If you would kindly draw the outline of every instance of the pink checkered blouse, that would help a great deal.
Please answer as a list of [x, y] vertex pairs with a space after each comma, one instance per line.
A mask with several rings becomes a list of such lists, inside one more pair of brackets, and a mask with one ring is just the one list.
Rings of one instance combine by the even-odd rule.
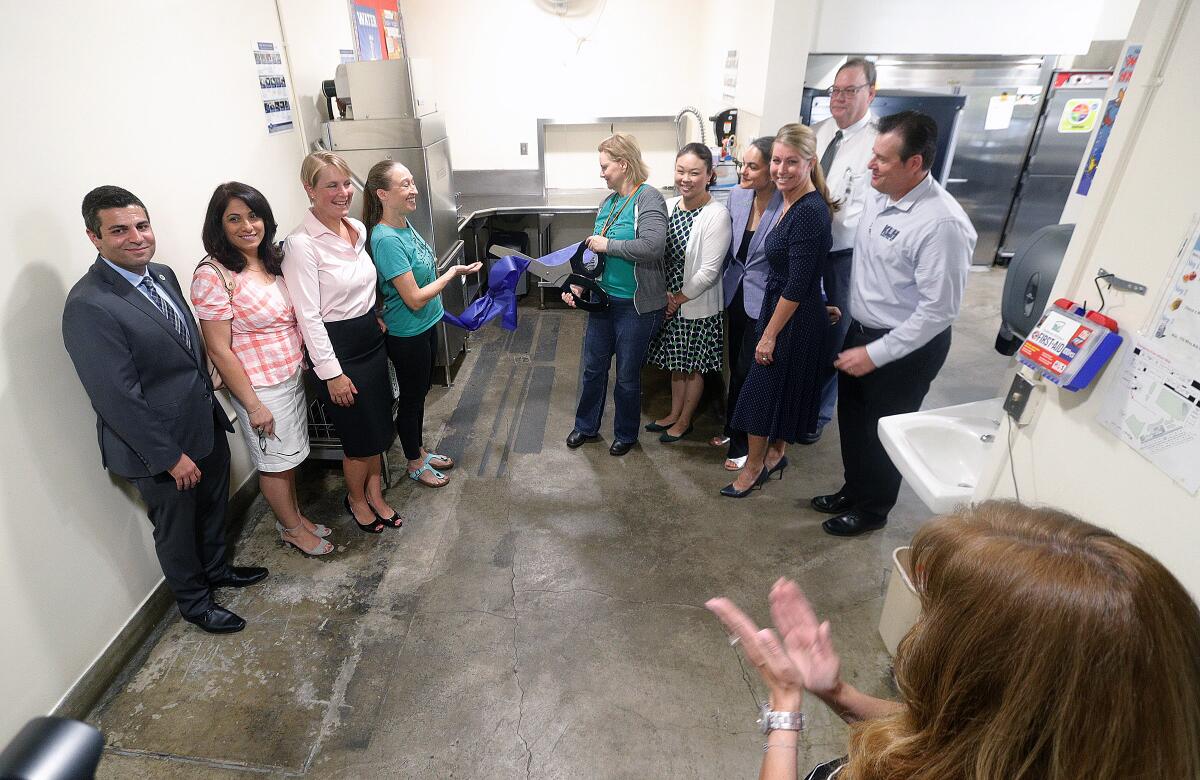
[[294, 310], [283, 277], [277, 277], [272, 285], [262, 285], [252, 274], [234, 273], [223, 267], [221, 272], [234, 281], [235, 290], [232, 305], [225, 287], [214, 269], [202, 264], [195, 273], [192, 282], [190, 296], [198, 318], [202, 320], [232, 320], [232, 350], [241, 362], [252, 385], [262, 387], [278, 384], [293, 376], [303, 360], [302, 341]]

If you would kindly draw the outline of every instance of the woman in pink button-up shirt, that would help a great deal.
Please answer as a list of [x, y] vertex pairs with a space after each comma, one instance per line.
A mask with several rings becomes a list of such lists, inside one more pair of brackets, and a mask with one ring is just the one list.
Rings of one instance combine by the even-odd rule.
[[283, 272], [317, 382], [318, 393], [341, 439], [347, 493], [343, 504], [361, 531], [379, 534], [386, 527], [400, 528], [404, 520], [387, 503], [382, 493], [381, 457], [396, 437], [392, 421], [392, 397], [382, 323], [376, 315], [376, 268], [365, 250], [366, 230], [362, 223], [348, 216], [353, 191], [350, 167], [338, 156], [329, 152], [316, 152], [305, 157], [300, 177], [313, 207], [285, 242]]

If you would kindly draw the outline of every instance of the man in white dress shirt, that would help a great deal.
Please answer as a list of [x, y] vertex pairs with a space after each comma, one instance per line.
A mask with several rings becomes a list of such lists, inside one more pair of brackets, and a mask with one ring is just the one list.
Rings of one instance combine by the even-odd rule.
[[[843, 313], [847, 310], [855, 232], [868, 194], [872, 192], [868, 167], [877, 133], [876, 118], [868, 109], [875, 96], [876, 68], [872, 62], [861, 58], [851, 58], [840, 67], [829, 92], [831, 117], [814, 126], [817, 143], [817, 152], [831, 197], [841, 202], [839, 210], [833, 214], [832, 244], [828, 265], [822, 276], [828, 305], [837, 306]], [[823, 428], [831, 419], [836, 406], [838, 374], [834, 362], [843, 344], [850, 319], [844, 317], [828, 329], [825, 342], [827, 361], [821, 383], [821, 406], [816, 430], [801, 436], [800, 443], [811, 444], [819, 440]]]
[[961, 206], [929, 175], [936, 151], [937, 128], [932, 118], [912, 110], [881, 118], [870, 164], [873, 193], [867, 200], [855, 236], [849, 310], [850, 327], [836, 365], [840, 372], [838, 410], [845, 484], [837, 493], [812, 498], [813, 509], [835, 515], [822, 524], [828, 534], [854, 536], [883, 526], [897, 498], [901, 477], [880, 443], [876, 429], [880, 417], [917, 411], [949, 352], [952, 323], [958, 314], [977, 235]]

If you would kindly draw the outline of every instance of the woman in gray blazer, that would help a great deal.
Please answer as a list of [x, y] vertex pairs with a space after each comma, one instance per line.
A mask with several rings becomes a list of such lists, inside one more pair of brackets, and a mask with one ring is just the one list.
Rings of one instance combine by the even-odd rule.
[[748, 451], [747, 435], [730, 427], [740, 390], [753, 361], [757, 339], [755, 326], [760, 312], [769, 267], [766, 258], [766, 236], [782, 205], [782, 199], [769, 176], [773, 138], [760, 136], [743, 151], [740, 186], [730, 192], [728, 208], [732, 219], [732, 240], [726, 257], [722, 285], [728, 321], [730, 373], [724, 434], [709, 441], [713, 447], [728, 446], [725, 469], [736, 472], [744, 465]]

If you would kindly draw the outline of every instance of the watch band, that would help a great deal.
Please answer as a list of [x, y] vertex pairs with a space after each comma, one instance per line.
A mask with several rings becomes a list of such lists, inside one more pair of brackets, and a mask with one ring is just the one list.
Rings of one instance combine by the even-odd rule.
[[763, 705], [758, 722], [762, 733], [766, 734], [773, 730], [802, 731], [805, 727], [805, 718], [802, 712], [782, 712], [769, 710], [767, 705]]

